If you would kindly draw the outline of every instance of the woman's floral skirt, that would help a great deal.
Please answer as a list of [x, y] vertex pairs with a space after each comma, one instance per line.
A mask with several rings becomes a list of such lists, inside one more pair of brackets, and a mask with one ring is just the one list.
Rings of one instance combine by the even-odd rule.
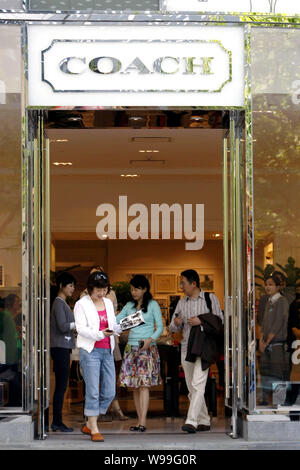
[[[140, 351], [139, 347], [127, 344], [125, 348], [122, 366], [120, 373], [120, 382], [121, 386], [126, 386], [132, 388], [138, 388], [142, 386], [156, 386], [161, 384], [160, 367], [160, 359], [157, 345], [150, 346], [146, 351]], [[147, 356], [147, 359], [140, 356]]]

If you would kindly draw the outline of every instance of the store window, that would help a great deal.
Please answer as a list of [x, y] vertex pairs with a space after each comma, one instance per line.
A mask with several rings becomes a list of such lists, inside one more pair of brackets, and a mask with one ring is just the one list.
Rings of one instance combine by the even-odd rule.
[[22, 8], [22, 0], [0, 0], [0, 9], [3, 10], [11, 11], [14, 10], [21, 10]]
[[1, 26], [0, 31], [0, 151], [0, 178], [1, 182], [0, 191], [0, 409], [8, 407], [18, 407], [22, 405], [22, 312], [22, 289], [21, 285], [22, 277], [21, 223], [22, 219], [21, 204], [21, 84], [20, 76], [21, 58], [21, 31], [19, 26]]
[[76, 10], [116, 10], [120, 11], [129, 10], [149, 10], [153, 11], [159, 9], [159, 0], [29, 0], [29, 10], [46, 11], [54, 11], [59, 10], [63, 11]]
[[299, 144], [300, 126], [300, 73], [297, 55], [300, 45], [300, 30], [259, 29], [252, 31], [253, 129], [253, 142], [255, 244], [256, 290], [257, 375], [257, 405], [276, 408], [300, 405], [300, 371], [297, 341], [300, 337], [300, 290], [300, 209], [299, 196], [300, 148]]

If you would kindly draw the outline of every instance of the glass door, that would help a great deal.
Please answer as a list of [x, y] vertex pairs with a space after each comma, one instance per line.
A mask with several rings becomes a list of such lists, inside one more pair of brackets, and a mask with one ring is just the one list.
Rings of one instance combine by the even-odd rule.
[[225, 343], [225, 406], [230, 409], [231, 418], [229, 425], [228, 434], [233, 438], [238, 438], [238, 413], [245, 405], [246, 369], [246, 353], [245, 318], [246, 310], [244, 306], [244, 273], [245, 269], [244, 262], [245, 243], [243, 218], [244, 187], [243, 189], [244, 173], [242, 140], [243, 130], [243, 115], [237, 111], [230, 111], [230, 127], [225, 135], [223, 143], [223, 209], [224, 241], [224, 309]]
[[33, 156], [32, 163], [33, 183], [32, 206], [33, 225], [32, 236], [32, 254], [33, 276], [32, 309], [32, 351], [34, 359], [33, 374], [33, 399], [37, 416], [37, 432], [40, 439], [45, 439], [46, 411], [49, 406], [50, 376], [49, 372], [50, 358], [49, 324], [50, 310], [50, 215], [49, 192], [49, 140], [44, 137], [43, 120], [43, 111], [30, 111], [30, 126], [29, 147]]

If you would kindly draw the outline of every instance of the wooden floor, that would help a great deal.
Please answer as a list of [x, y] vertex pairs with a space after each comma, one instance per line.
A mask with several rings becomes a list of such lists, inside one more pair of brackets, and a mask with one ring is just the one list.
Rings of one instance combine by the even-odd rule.
[[[147, 428], [147, 432], [162, 434], [167, 433], [181, 433], [181, 427], [184, 422], [188, 410], [189, 402], [187, 395], [180, 395], [179, 402], [179, 416], [174, 418], [167, 417], [164, 410], [163, 393], [163, 385], [153, 388], [150, 392], [150, 397]], [[80, 428], [84, 420], [83, 410], [84, 406], [83, 400], [82, 385], [69, 380], [69, 386], [65, 395], [63, 414], [63, 420], [65, 424], [73, 428], [75, 434], [80, 433]], [[133, 398], [133, 394], [131, 390], [125, 390], [121, 389], [119, 396], [119, 403], [123, 413], [130, 419], [127, 421], [120, 421], [112, 418], [109, 412], [106, 418], [110, 421], [99, 422], [99, 426], [102, 431], [106, 433], [130, 433], [129, 428], [136, 423], [136, 416]], [[224, 396], [223, 392], [218, 392], [218, 417], [212, 418], [212, 431], [217, 432], [225, 432], [224, 401]], [[54, 373], [51, 370], [51, 383], [50, 404], [49, 423], [52, 424], [52, 399], [55, 382]]]

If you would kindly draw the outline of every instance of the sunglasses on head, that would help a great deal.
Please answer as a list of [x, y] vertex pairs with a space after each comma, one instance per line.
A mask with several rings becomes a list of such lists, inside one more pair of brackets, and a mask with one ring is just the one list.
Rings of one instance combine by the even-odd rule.
[[108, 280], [108, 279], [107, 275], [101, 272], [97, 273], [95, 273], [94, 278], [96, 280], [102, 280], [100, 279]]

